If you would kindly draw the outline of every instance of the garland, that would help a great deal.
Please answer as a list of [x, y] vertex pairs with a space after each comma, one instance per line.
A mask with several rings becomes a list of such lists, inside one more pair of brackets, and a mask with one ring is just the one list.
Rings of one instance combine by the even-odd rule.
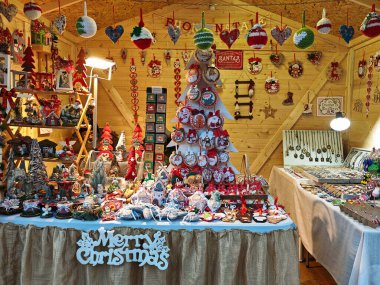
[[174, 77], [175, 81], [174, 82], [175, 88], [174, 86], [175, 96], [175, 103], [177, 106], [177, 108], [180, 104], [178, 101], [181, 95], [181, 78], [180, 71], [181, 73], [180, 64], [180, 60], [177, 58], [174, 63]]
[[366, 116], [368, 119], [370, 103], [372, 86], [372, 80], [373, 64], [374, 58], [372, 55], [369, 60], [368, 69], [368, 76], [367, 74], [368, 79], [367, 83], [367, 87], [366, 104], [365, 102], [366, 110]]
[[131, 92], [131, 97], [132, 97], [131, 101], [132, 105], [132, 111], [134, 112], [134, 116], [135, 124], [137, 124], [138, 118], [139, 103], [138, 94], [138, 89], [137, 82], [138, 84], [137, 77], [136, 66], [134, 60], [134, 58], [131, 59], [130, 72], [130, 76], [129, 74], [131, 86], [130, 88]]

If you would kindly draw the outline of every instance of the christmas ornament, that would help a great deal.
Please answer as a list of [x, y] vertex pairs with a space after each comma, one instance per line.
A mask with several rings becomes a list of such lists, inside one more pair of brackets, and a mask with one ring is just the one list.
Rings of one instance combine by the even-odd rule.
[[186, 45], [185, 43], [185, 51], [181, 52], [183, 61], [185, 65], [186, 66], [190, 59], [191, 54], [190, 53], [188, 50], [187, 52]]
[[33, 50], [30, 44], [30, 38], [28, 38], [28, 46], [25, 50], [24, 52], [23, 63], [21, 66], [23, 71], [28, 72], [28, 87], [26, 88], [34, 88], [36, 85], [35, 74], [35, 70], [34, 72], [35, 67], [34, 63], [35, 63]]
[[292, 92], [288, 91], [286, 95], [287, 95], [287, 98], [281, 103], [286, 106], [292, 105], [294, 104], [293, 100], [293, 96], [294, 94]]
[[363, 106], [363, 102], [359, 99], [356, 99], [355, 101], [353, 110], [357, 112], [363, 113], [362, 112]]
[[194, 129], [189, 129], [187, 133], [186, 140], [186, 141], [188, 144], [192, 144], [197, 143], [199, 138], [196, 130]]
[[204, 12], [202, 12], [201, 28], [195, 32], [194, 37], [194, 43], [197, 48], [202, 50], [206, 50], [210, 48], [214, 42], [214, 39], [213, 34], [211, 30], [205, 27], [205, 19]]
[[240, 34], [240, 33], [239, 29], [235, 28], [236, 29], [231, 30], [231, 23], [230, 12], [229, 14], [229, 23], [228, 30], [226, 29], [220, 32], [220, 39], [228, 46], [229, 50], [233, 44], [238, 38]]
[[124, 29], [122, 25], [118, 25], [114, 26], [110, 26], [106, 27], [105, 32], [106, 34], [114, 44], [117, 43], [120, 38], [123, 34], [124, 33]]
[[339, 29], [339, 32], [340, 34], [347, 44], [348, 44], [353, 37], [354, 33], [354, 28], [352, 26], [342, 25], [341, 25]]
[[182, 158], [181, 152], [176, 151], [174, 152], [173, 150], [173, 152], [169, 158], [170, 163], [174, 166], [178, 166], [177, 167], [182, 165], [183, 161], [183, 156]]
[[174, 83], [175, 87], [174, 88], [175, 94], [174, 94], [176, 99], [175, 102], [178, 107], [180, 103], [178, 101], [181, 95], [181, 77], [180, 60], [177, 58], [174, 62], [174, 72], [175, 76], [174, 77], [175, 81]]
[[176, 113], [176, 116], [178, 120], [181, 124], [190, 124], [190, 119], [192, 116], [192, 110], [186, 105], [179, 108]]
[[12, 40], [11, 53], [15, 62], [20, 64], [22, 63], [22, 59], [24, 54], [25, 44], [23, 36], [23, 34], [20, 30], [16, 29], [12, 34]]
[[262, 27], [262, 25], [258, 23], [258, 12], [256, 12], [256, 22], [253, 26], [249, 31], [247, 35], [247, 43], [251, 48], [256, 49], [262, 49], [266, 44], [268, 40], [268, 37], [266, 32]]
[[331, 62], [329, 67], [328, 68], [327, 73], [327, 77], [329, 81], [336, 81], [340, 80], [343, 73], [343, 71], [341, 67], [340, 67], [338, 62]]
[[146, 51], [142, 50], [142, 52], [141, 50], [139, 54], [140, 56], [140, 61], [142, 65], [145, 65], [146, 59], [146, 53], [147, 55]]
[[220, 78], [220, 73], [217, 67], [216, 68], [214, 64], [212, 64], [203, 70], [203, 78], [206, 83], [211, 84], [216, 84]]
[[[288, 71], [289, 75], [294, 78], [299, 78], [303, 73], [303, 67], [301, 62], [294, 59], [294, 61], [290, 62], [289, 61]], [[295, 55], [294, 53], [294, 57], [295, 59]]]
[[54, 26], [59, 33], [60, 34], [62, 35], [64, 32], [66, 27], [67, 21], [67, 19], [65, 15], [60, 14], [54, 18]]
[[280, 26], [281, 27], [277, 26], [271, 30], [271, 34], [274, 39], [282, 46], [285, 41], [291, 36], [292, 32], [291, 28], [286, 25], [284, 27], [282, 24], [282, 12], [281, 15], [281, 22]]
[[217, 151], [214, 149], [212, 149], [207, 152], [207, 161], [209, 165], [213, 167], [217, 165], [218, 163], [218, 158]]
[[268, 105], [263, 108], [265, 109], [260, 109], [260, 112], [263, 112], [265, 115], [265, 119], [269, 118], [270, 117], [275, 118], [275, 114], [277, 111], [277, 109], [273, 109], [270, 104], [270, 101]]
[[366, 104], [365, 102], [366, 110], [366, 116], [368, 119], [369, 113], [370, 102], [371, 98], [372, 85], [372, 81], [373, 65], [374, 59], [372, 55], [369, 59], [368, 64], [368, 72], [367, 76], [368, 80], [367, 83], [367, 87]]
[[84, 3], [84, 15], [78, 18], [78, 19], [76, 23], [76, 29], [79, 35], [80, 36], [84, 38], [90, 38], [94, 36], [96, 34], [97, 30], [97, 25], [94, 19], [88, 16], [87, 15], [87, 5], [85, 0]]
[[380, 33], [380, 17], [377, 13], [375, 9], [375, 4], [372, 4], [372, 12], [368, 13], [366, 17], [363, 21], [360, 27], [360, 31], [365, 35], [369, 37], [375, 37], [379, 35]]
[[[235, 95], [234, 97], [236, 98], [235, 105], [235, 110], [234, 117], [236, 120], [244, 118], [252, 120], [253, 118], [253, 103], [252, 99], [254, 95], [255, 82], [251, 79], [248, 81], [240, 81], [236, 80], [235, 83]], [[248, 84], [248, 96], [246, 95], [239, 95], [239, 85], [241, 84]], [[249, 106], [249, 111], [248, 115], [242, 115], [241, 113], [240, 106]], [[239, 102], [239, 98], [246, 98], [248, 97], [249, 98], [249, 102]]]
[[180, 37], [181, 33], [181, 29], [179, 25], [175, 25], [174, 11], [173, 10], [173, 14], [172, 23], [174, 24], [169, 23], [168, 26], [168, 34], [173, 43], [176, 44], [176, 43]]
[[202, 175], [203, 180], [205, 183], [209, 183], [212, 179], [213, 175], [213, 173], [210, 169], [206, 168], [204, 170], [203, 168]]
[[199, 153], [198, 160], [198, 166], [202, 167], [203, 168], [207, 166], [208, 165], [207, 158], [207, 152], [203, 150], [202, 151], [200, 155]]
[[296, 47], [301, 49], [305, 49], [309, 47], [313, 44], [314, 40], [314, 35], [313, 31], [305, 26], [305, 12], [304, 10], [302, 17], [302, 28], [297, 31], [294, 35], [293, 37], [293, 41]]
[[212, 130], [213, 129], [218, 129], [223, 127], [224, 120], [222, 116], [220, 114], [220, 110], [218, 110], [214, 113], [215, 112], [209, 112], [209, 114], [207, 120], [207, 124], [208, 128]]
[[279, 91], [280, 87], [279, 80], [271, 74], [271, 76], [266, 78], [265, 85], [265, 89], [267, 93], [271, 94], [275, 94]]
[[323, 8], [322, 13], [322, 17], [317, 23], [316, 28], [320, 34], [326, 34], [330, 33], [332, 26], [331, 20], [326, 17], [326, 12], [325, 8]]
[[196, 110], [196, 109], [192, 111], [192, 115], [190, 119], [190, 124], [193, 128], [197, 129], [201, 129], [205, 127], [206, 125], [206, 121], [207, 121], [203, 110]]
[[376, 103], [380, 103], [380, 91], [378, 86], [376, 86], [376, 87], [373, 94], [373, 102]]
[[380, 69], [380, 51], [377, 51], [374, 57], [374, 61], [373, 64], [375, 71], [378, 71], [379, 73]]
[[200, 98], [201, 93], [198, 87], [196, 86], [198, 85], [191, 85], [187, 93], [187, 99], [194, 102], [197, 102]]
[[1, 2], [0, 5], [0, 14], [3, 14], [6, 19], [10, 22], [11, 22], [13, 18], [17, 15], [18, 9], [16, 5], [12, 4], [5, 3], [8, 2], [8, 1], [4, 2]]
[[215, 140], [215, 146], [217, 150], [221, 151], [225, 150], [229, 147], [230, 143], [229, 139], [229, 135], [227, 131], [228, 130], [223, 130], [217, 129], [219, 130], [214, 130]]
[[224, 172], [220, 169], [215, 169], [213, 173], [213, 178], [215, 183], [218, 184], [222, 182], [223, 180], [224, 182]]
[[126, 63], [127, 57], [127, 50], [126, 48], [122, 48], [120, 51], [120, 55], [124, 64]]
[[230, 167], [225, 167], [224, 169], [223, 167], [224, 177], [224, 182], [227, 183], [234, 183], [235, 181], [235, 174], [232, 168]]
[[307, 58], [311, 63], [315, 65], [319, 65], [320, 63], [320, 61], [322, 57], [322, 52], [318, 51], [314, 51], [312, 52], [307, 54]]
[[199, 135], [199, 143], [201, 148], [204, 149], [209, 150], [214, 148], [215, 146], [215, 136], [213, 131], [209, 130], [204, 130], [206, 131], [202, 131]]
[[177, 126], [171, 134], [171, 138], [174, 142], [178, 144], [183, 142], [185, 140], [185, 136], [186, 136], [184, 128], [181, 128]]
[[196, 157], [195, 153], [188, 151], [186, 155], [185, 154], [183, 161], [184, 159], [184, 164], [189, 167], [195, 167], [193, 166], [197, 165], [197, 155]]
[[284, 56], [282, 53], [278, 53], [277, 46], [276, 44], [275, 53], [272, 53], [269, 58], [270, 58], [271, 63], [275, 65], [277, 67], [279, 67], [283, 62], [285, 57]]
[[142, 50], [149, 48], [152, 44], [154, 39], [150, 31], [146, 28], [144, 26], [143, 18], [142, 14], [142, 10], [140, 7], [140, 21], [138, 25], [133, 28], [133, 32], [131, 34], [131, 39], [135, 46]]
[[261, 64], [262, 59], [258, 57], [252, 57], [248, 59], [248, 63], [249, 63], [248, 69], [251, 74], [255, 75], [259, 74], [262, 70], [262, 62]]
[[164, 58], [167, 65], [168, 66], [170, 65], [171, 59], [171, 51], [169, 50], [164, 50]]
[[9, 49], [11, 47], [12, 41], [12, 36], [9, 29], [7, 28], [3, 28], [3, 24], [1, 16], [0, 19], [0, 53], [10, 54]]
[[225, 151], [220, 151], [218, 154], [218, 159], [220, 163], [226, 163], [230, 160], [230, 156], [229, 152]]
[[364, 58], [364, 56], [363, 54], [363, 59], [358, 62], [358, 76], [361, 80], [362, 79], [366, 76], [367, 70], [367, 62]]
[[[135, 132], [137, 133], [135, 134], [139, 134], [139, 128], [136, 127], [141, 127], [137, 125], [138, 117], [139, 104], [138, 93], [138, 89], [137, 82], [138, 84], [137, 77], [137, 69], [134, 60], [134, 58], [131, 58], [130, 68], [129, 69], [130, 73], [129, 75], [131, 86], [130, 85], [131, 96], [132, 110], [134, 113], [134, 118], [136, 126]], [[138, 146], [142, 145], [139, 142]]]
[[212, 57], [213, 53], [212, 49], [200, 50], [202, 49], [197, 49], [194, 54], [196, 60], [200, 63], [205, 63], [209, 61]]
[[35, 20], [39, 18], [42, 14], [42, 10], [40, 6], [32, 1], [25, 4], [24, 5], [24, 9], [23, 9], [25, 16], [31, 20]]
[[215, 92], [213, 91], [211, 87], [206, 87], [202, 89], [200, 103], [203, 107], [208, 108], [213, 108], [215, 105], [217, 101], [217, 96]]
[[154, 57], [153, 60], [150, 61], [148, 65], [148, 75], [154, 78], [156, 78], [160, 77], [162, 69], [161, 62]]
[[194, 65], [191, 65], [186, 75], [186, 80], [188, 84], [196, 84], [200, 81], [201, 77], [200, 72], [200, 66], [196, 64], [192, 64]]

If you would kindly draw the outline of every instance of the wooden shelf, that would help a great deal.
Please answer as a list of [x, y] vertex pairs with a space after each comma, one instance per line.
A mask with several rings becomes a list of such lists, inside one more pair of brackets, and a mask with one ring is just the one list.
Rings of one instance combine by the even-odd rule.
[[[64, 160], [60, 158], [43, 158], [43, 161], [48, 162], [61, 162], [63, 164], [71, 164], [76, 162], [73, 160]], [[22, 159], [26, 160], [30, 160], [30, 157], [28, 156], [26, 157], [15, 157], [15, 160], [22, 160]]]
[[50, 45], [33, 44], [32, 43], [32, 48], [34, 52], [41, 53], [51, 54], [51, 49]]
[[59, 91], [61, 90], [55, 91], [50, 91], [31, 89], [15, 89], [17, 93], [22, 93], [35, 94], [54, 95], [73, 95], [88, 96], [92, 95], [91, 93], [87, 93], [72, 91]]
[[76, 129], [76, 126], [50, 126], [42, 125], [24, 124], [11, 123], [7, 125], [10, 127], [23, 127], [36, 128], [41, 129], [39, 128], [56, 129], [61, 129], [72, 130]]

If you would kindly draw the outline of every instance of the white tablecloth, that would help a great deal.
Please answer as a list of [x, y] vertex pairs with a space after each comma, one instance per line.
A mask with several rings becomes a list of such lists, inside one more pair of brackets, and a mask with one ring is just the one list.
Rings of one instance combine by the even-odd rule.
[[282, 168], [274, 167], [271, 173], [269, 182], [271, 195], [279, 197], [279, 202], [284, 205], [287, 210], [296, 224], [303, 244], [308, 251], [327, 269], [334, 278], [338, 284], [363, 285], [370, 285], [380, 284], [380, 228], [374, 229], [363, 225], [341, 212], [339, 208], [302, 189], [299, 183], [302, 180], [296, 179], [285, 172]]

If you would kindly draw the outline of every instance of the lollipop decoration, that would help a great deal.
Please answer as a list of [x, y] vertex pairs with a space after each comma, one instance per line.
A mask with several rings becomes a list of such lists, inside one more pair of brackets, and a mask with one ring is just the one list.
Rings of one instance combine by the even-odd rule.
[[258, 20], [258, 12], [256, 12], [256, 22], [253, 26], [249, 31], [247, 35], [247, 43], [251, 48], [256, 49], [262, 49], [266, 44], [268, 40], [268, 37], [266, 32], [262, 27]]
[[293, 41], [296, 47], [301, 49], [305, 49], [309, 47], [313, 44], [314, 40], [314, 35], [313, 31], [305, 26], [305, 10], [302, 15], [302, 28], [300, 29], [294, 34]]
[[379, 35], [380, 33], [380, 17], [375, 10], [375, 4], [373, 4], [372, 7], [372, 12], [368, 13], [366, 17], [363, 21], [360, 27], [360, 31], [365, 35], [369, 37], [375, 37]]
[[78, 18], [77, 22], [76, 23], [76, 29], [79, 35], [84, 38], [90, 38], [94, 36], [96, 34], [97, 30], [97, 25], [94, 19], [88, 16], [87, 15], [87, 5], [85, 0], [84, 2], [84, 15]]
[[322, 17], [317, 23], [316, 28], [320, 34], [326, 34], [330, 33], [332, 26], [331, 20], [326, 17], [326, 11], [324, 7], [322, 13]]
[[194, 36], [194, 43], [197, 48], [202, 50], [206, 50], [210, 48], [214, 42], [214, 39], [213, 34], [211, 30], [205, 27], [205, 16], [203, 11], [202, 13], [202, 17], [201, 28], [198, 30], [196, 32]]
[[131, 39], [135, 46], [142, 50], [149, 48], [152, 44], [154, 39], [152, 33], [146, 28], [144, 26], [143, 18], [142, 14], [142, 10], [140, 7], [140, 21], [138, 25], [133, 28], [133, 32], [131, 34]]

